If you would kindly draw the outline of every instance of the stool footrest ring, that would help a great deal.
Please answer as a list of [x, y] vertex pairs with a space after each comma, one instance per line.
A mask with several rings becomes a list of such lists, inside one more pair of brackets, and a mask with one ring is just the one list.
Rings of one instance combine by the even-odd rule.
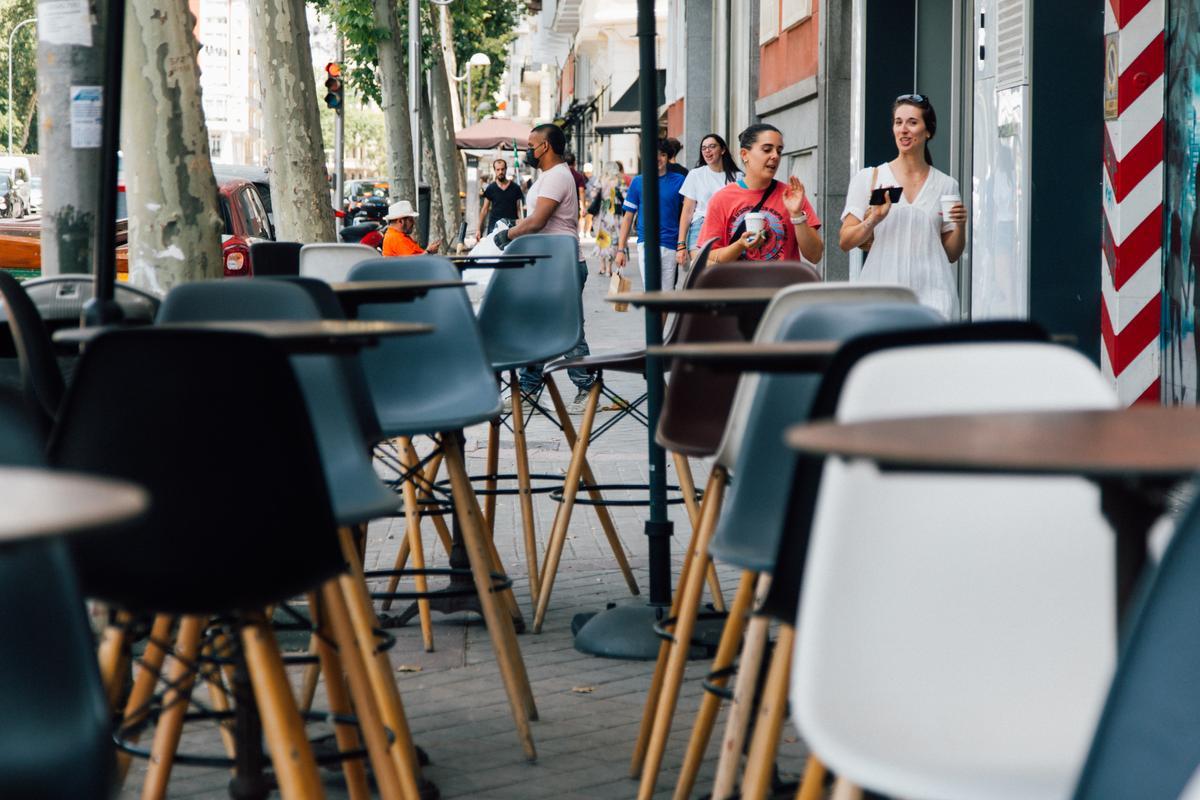
[[[437, 597], [455, 597], [470, 596], [477, 593], [473, 582], [458, 588], [449, 587], [437, 590], [398, 592], [370, 592], [372, 600], [416, 600]], [[421, 575], [427, 577], [431, 576], [472, 579], [472, 571], [468, 568], [409, 568], [397, 570], [377, 570], [367, 571], [363, 574], [369, 579], [394, 576], [409, 577]], [[508, 590], [512, 585], [512, 580], [506, 574], [491, 572], [492, 593]]]

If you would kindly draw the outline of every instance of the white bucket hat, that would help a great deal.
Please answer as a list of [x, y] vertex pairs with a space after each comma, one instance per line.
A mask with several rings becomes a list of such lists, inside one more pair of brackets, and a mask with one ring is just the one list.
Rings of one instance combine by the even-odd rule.
[[408, 217], [415, 218], [419, 216], [408, 200], [400, 200], [399, 202], [391, 204], [387, 214], [384, 218], [385, 222]]

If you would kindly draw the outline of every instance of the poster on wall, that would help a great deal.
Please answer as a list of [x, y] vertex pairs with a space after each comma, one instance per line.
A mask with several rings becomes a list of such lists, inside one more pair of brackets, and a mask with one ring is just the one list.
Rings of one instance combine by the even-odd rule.
[[1197, 365], [1200, 361], [1200, 338], [1196, 336], [1197, 308], [1200, 304], [1200, 169], [1200, 9], [1192, 2], [1169, 2], [1167, 37], [1166, 167], [1164, 216], [1166, 248], [1164, 270], [1163, 336], [1162, 340], [1163, 400], [1172, 403], [1197, 404]]

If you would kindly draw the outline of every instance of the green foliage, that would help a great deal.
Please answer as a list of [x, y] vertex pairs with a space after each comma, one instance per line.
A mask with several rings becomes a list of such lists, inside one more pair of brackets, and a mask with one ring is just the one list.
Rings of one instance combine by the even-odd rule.
[[[449, 6], [453, 27], [453, 45], [460, 74], [473, 53], [482, 51], [494, 62], [490, 68], [476, 68], [473, 77], [475, 98], [485, 98], [498, 89], [506, 60], [506, 51], [523, 12], [524, 4], [514, 0], [457, 0]], [[381, 99], [378, 78], [378, 44], [388, 33], [375, 24], [372, 0], [311, 0], [314, 6], [330, 18], [346, 40], [346, 70], [350, 87], [365, 99], [378, 103]], [[435, 45], [437, 6], [428, 0], [420, 0], [423, 69], [430, 68]], [[402, 60], [407, 63], [408, 30], [407, 19], [408, 0], [394, 0], [399, 22], [400, 40], [398, 44]]]
[[[13, 135], [14, 149], [19, 150], [22, 142], [26, 143], [25, 152], [37, 153], [37, 119], [36, 112], [30, 117], [31, 108], [36, 101], [36, 73], [37, 49], [36, 24], [31, 23], [22, 28], [13, 39]], [[9, 35], [18, 23], [36, 16], [36, 0], [0, 0], [0, 98], [0, 147], [6, 147], [8, 138], [8, 120], [9, 102], [7, 84], [9, 54], [7, 48]], [[29, 122], [28, 140], [26, 142], [26, 121], [28, 116]]]

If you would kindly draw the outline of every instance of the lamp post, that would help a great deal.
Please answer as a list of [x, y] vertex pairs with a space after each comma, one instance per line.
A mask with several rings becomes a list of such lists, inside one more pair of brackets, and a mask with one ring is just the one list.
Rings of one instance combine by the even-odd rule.
[[12, 30], [8, 38], [8, 92], [7, 96], [8, 114], [8, 131], [7, 152], [12, 155], [13, 149], [13, 61], [12, 56], [14, 37], [21, 28], [37, 21], [36, 17], [25, 20], [17, 24]]
[[471, 57], [467, 66], [467, 101], [465, 111], [466, 125], [473, 124], [473, 119], [472, 66], [491, 66], [491, 60], [487, 55], [481, 52], [476, 52]]

